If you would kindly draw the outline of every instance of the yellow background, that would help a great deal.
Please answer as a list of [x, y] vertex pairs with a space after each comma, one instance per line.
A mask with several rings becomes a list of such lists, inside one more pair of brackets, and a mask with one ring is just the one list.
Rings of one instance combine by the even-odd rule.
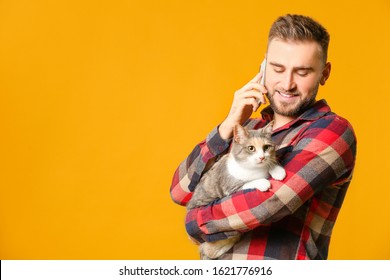
[[244, 1], [128, 1], [22, 0], [0, 0], [0, 7], [0, 241], [0, 259], [198, 259], [197, 248], [187, 238], [184, 227], [185, 209], [174, 204], [169, 197], [170, 180], [177, 166], [206, 134], [225, 117], [230, 107], [233, 93], [256, 74], [265, 52], [268, 29], [277, 16], [287, 13], [302, 13], [313, 17], [325, 25], [331, 34], [329, 60], [333, 63], [332, 74], [326, 86], [320, 89], [320, 98], [326, 98], [334, 111], [350, 120], [358, 137], [358, 157], [355, 175], [336, 225], [330, 247], [329, 259], [390, 259], [389, 186], [389, 98], [390, 1], [384, 1]]

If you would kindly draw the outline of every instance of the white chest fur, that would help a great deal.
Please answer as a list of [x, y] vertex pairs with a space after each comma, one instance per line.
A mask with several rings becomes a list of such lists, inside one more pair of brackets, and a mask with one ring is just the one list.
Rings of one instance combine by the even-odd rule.
[[262, 167], [263, 166], [256, 166], [249, 168], [241, 166], [233, 157], [229, 157], [227, 161], [227, 167], [229, 174], [239, 180], [246, 181], [250, 181], [262, 178], [268, 178], [269, 174], [267, 169], [266, 166]]

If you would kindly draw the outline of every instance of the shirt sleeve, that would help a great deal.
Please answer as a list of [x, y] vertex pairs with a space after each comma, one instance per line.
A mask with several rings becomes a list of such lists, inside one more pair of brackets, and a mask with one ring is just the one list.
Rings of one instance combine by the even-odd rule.
[[186, 228], [189, 235], [200, 242], [218, 240], [241, 232], [245, 232], [257, 227], [275, 222], [292, 213], [300, 207], [316, 193], [327, 187], [336, 186], [350, 180], [355, 161], [356, 149], [356, 139], [352, 128], [347, 121], [337, 116], [326, 116], [314, 122], [298, 135], [291, 149], [281, 161], [286, 171], [287, 175], [283, 181], [270, 180], [272, 188], [265, 193], [255, 189], [251, 190], [242, 190], [206, 206], [193, 209], [186, 214]]
[[231, 141], [222, 139], [219, 134], [218, 127], [215, 127], [206, 139], [197, 145], [186, 159], [179, 165], [174, 174], [170, 190], [171, 197], [174, 202], [180, 205], [186, 205], [192, 196], [192, 193], [199, 182], [202, 174], [207, 168], [209, 163], [213, 161], [217, 157], [227, 151], [230, 145]]

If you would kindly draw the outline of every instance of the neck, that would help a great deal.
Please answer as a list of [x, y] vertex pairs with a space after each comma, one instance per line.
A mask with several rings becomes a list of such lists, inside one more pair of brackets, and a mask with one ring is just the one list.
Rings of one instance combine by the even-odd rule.
[[274, 116], [274, 121], [273, 130], [275, 130], [281, 127], [294, 120], [296, 118], [292, 117], [285, 116], [275, 113]]

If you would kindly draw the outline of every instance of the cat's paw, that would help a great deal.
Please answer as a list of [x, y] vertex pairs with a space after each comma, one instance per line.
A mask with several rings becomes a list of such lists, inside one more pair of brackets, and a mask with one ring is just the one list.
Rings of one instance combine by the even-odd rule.
[[267, 191], [271, 186], [270, 182], [266, 179], [259, 179], [252, 181], [245, 184], [244, 185], [242, 188], [243, 189], [255, 189], [255, 188], [260, 190], [261, 191]]
[[269, 170], [271, 171], [269, 172], [273, 179], [278, 180], [283, 180], [286, 176], [286, 172], [284, 168], [278, 165], [276, 165], [273, 169]]

